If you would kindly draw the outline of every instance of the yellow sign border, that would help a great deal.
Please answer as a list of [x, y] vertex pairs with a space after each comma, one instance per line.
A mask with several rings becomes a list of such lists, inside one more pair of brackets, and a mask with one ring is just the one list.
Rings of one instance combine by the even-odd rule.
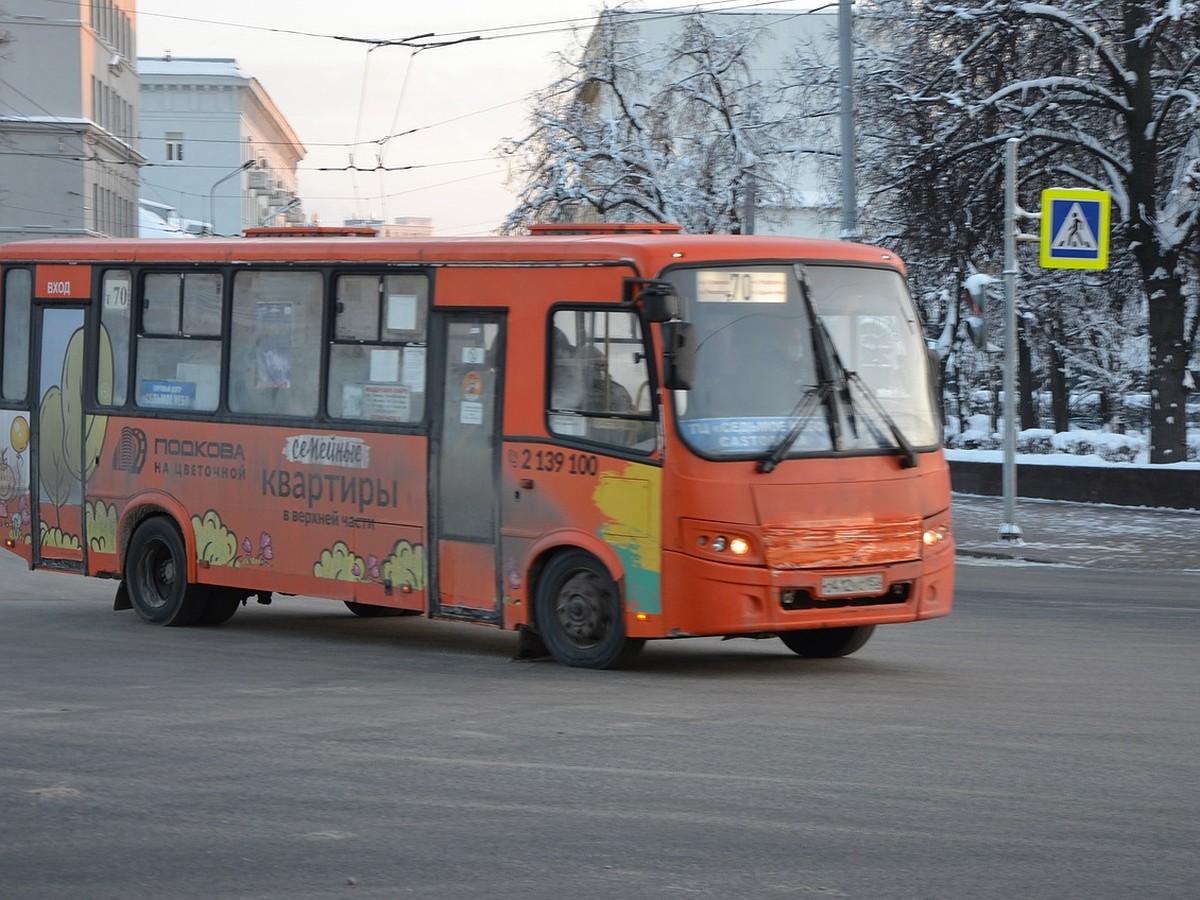
[[[1108, 267], [1111, 207], [1111, 194], [1106, 191], [1089, 189], [1047, 188], [1042, 191], [1041, 202], [1040, 264], [1042, 268], [1065, 269], [1101, 270]], [[1098, 202], [1100, 215], [1097, 239], [1098, 244], [1096, 259], [1085, 259], [1057, 258], [1051, 255], [1051, 244], [1053, 240], [1053, 227], [1051, 209], [1053, 202], [1075, 201]]]

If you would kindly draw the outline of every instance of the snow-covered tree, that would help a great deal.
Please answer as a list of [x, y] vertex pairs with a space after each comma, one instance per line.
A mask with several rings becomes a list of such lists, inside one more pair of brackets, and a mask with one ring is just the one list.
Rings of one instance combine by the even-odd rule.
[[1195, 338], [1195, 303], [1186, 294], [1200, 228], [1200, 6], [1192, 0], [970, 0], [951, 4], [932, 0], [863, 0], [859, 5], [867, 48], [863, 55], [862, 120], [869, 125], [861, 149], [870, 218], [881, 241], [893, 237], [914, 261], [934, 247], [944, 269], [996, 258], [1001, 248], [1001, 148], [1009, 138], [1020, 138], [1021, 206], [1035, 209], [1041, 188], [1052, 186], [1086, 186], [1111, 191], [1115, 204], [1112, 254], [1133, 257], [1148, 304], [1151, 462], [1168, 463], [1185, 460], [1187, 367]]
[[731, 18], [694, 13], [681, 19], [667, 43], [650, 44], [628, 15], [619, 9], [606, 11], [579, 54], [559, 59], [565, 74], [535, 97], [529, 134], [501, 146], [510, 163], [510, 182], [519, 186], [518, 204], [503, 226], [510, 233], [536, 222], [593, 220], [677, 222], [694, 233], [743, 233], [754, 210], [784, 209], [798, 205], [792, 171], [799, 132], [805, 125], [780, 99], [778, 88], [756, 79], [751, 61], [772, 34], [751, 16]]

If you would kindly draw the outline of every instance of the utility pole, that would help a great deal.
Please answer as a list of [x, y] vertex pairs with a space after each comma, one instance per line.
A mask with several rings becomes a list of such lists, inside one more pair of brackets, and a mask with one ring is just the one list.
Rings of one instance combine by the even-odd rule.
[[1018, 542], [1022, 541], [1022, 532], [1016, 521], [1016, 431], [1015, 414], [1017, 337], [1015, 299], [1018, 266], [1016, 254], [1018, 209], [1016, 195], [1019, 138], [1011, 138], [1006, 141], [1005, 170], [1004, 271], [1003, 276], [1005, 304], [1005, 332], [1003, 378], [1003, 414], [1004, 418], [1002, 480], [1004, 504], [1004, 520], [999, 529], [999, 540]]
[[[747, 235], [755, 235], [756, 223], [757, 193], [757, 175], [754, 167], [747, 167], [746, 172], [746, 182], [745, 186], [743, 219], [741, 233]], [[758, 123], [758, 105], [751, 103], [747, 110], [747, 123], [749, 130], [753, 131]]]
[[860, 235], [857, 218], [857, 208], [855, 166], [856, 157], [853, 92], [852, 0], [839, 0], [839, 109], [841, 149], [842, 223], [840, 238], [849, 241], [859, 240]]

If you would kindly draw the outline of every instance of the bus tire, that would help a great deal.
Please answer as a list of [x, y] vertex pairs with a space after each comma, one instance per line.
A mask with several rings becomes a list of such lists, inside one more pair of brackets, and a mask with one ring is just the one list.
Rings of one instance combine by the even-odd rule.
[[783, 632], [778, 635], [782, 642], [791, 650], [800, 656], [810, 658], [832, 658], [850, 655], [865, 645], [875, 630], [875, 625], [852, 626]]
[[536, 619], [540, 635], [551, 655], [559, 662], [569, 666], [601, 669], [613, 667], [629, 661], [642, 649], [645, 640], [627, 638], [625, 631], [623, 610], [618, 588], [608, 571], [592, 555], [573, 549], [554, 557], [544, 569], [538, 581], [536, 607]]
[[349, 601], [343, 601], [345, 605], [355, 616], [369, 618], [411, 616], [421, 615], [420, 611]]
[[157, 516], [145, 520], [136, 530], [130, 543], [126, 560], [125, 577], [131, 605], [143, 620], [149, 623], [170, 626], [194, 625], [202, 616], [208, 605], [209, 593], [201, 586], [188, 584], [186, 577], [187, 563], [185, 546], [179, 531], [167, 517]]
[[196, 624], [209, 626], [223, 624], [233, 617], [244, 601], [246, 595], [233, 589], [221, 588], [213, 588], [208, 591], [209, 596], [205, 607]]

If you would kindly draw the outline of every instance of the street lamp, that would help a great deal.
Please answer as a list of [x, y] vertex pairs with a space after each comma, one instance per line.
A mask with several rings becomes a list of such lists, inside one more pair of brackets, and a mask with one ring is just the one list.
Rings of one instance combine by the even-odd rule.
[[242, 172], [249, 169], [255, 165], [255, 159], [250, 159], [241, 164], [240, 166], [223, 176], [214, 183], [210, 189], [210, 226], [214, 235], [216, 233], [215, 224], [215, 194], [217, 187], [226, 181], [238, 175]]

